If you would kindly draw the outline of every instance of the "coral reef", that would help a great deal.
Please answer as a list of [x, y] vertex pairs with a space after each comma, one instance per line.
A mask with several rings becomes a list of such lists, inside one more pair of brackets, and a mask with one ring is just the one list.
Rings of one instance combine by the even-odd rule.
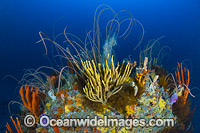
[[[93, 119], [96, 115], [99, 119], [105, 119], [105, 117], [116, 119], [140, 119], [145, 118], [146, 122], [152, 119], [162, 119], [166, 118], [175, 120], [175, 127], [167, 127], [163, 126], [159, 127], [147, 126], [141, 126], [119, 127], [115, 126], [99, 127], [85, 126], [81, 127], [74, 125], [70, 127], [62, 126], [60, 127], [56, 126], [47, 128], [37, 123], [33, 128], [26, 128], [24, 124], [17, 119], [17, 125], [12, 118], [12, 121], [16, 128], [17, 132], [23, 130], [23, 132], [31, 131], [40, 132], [56, 132], [56, 133], [69, 131], [86, 132], [128, 132], [132, 131], [134, 132], [138, 131], [159, 132], [163, 132], [184, 131], [189, 128], [191, 130], [189, 126], [194, 112], [190, 110], [190, 102], [186, 100], [184, 96], [185, 90], [183, 90], [183, 94], [178, 96], [178, 99], [171, 103], [171, 96], [168, 92], [167, 83], [162, 86], [159, 77], [156, 73], [159, 73], [148, 68], [146, 63], [144, 63], [143, 67], [139, 66], [135, 69], [135, 74], [131, 73], [132, 67], [128, 62], [123, 62], [121, 66], [119, 66], [119, 62], [115, 68], [112, 56], [110, 68], [108, 65], [108, 60], [106, 60], [106, 67], [102, 66], [99, 64], [97, 69], [94, 62], [87, 61], [82, 63], [84, 69], [80, 70], [80, 66], [76, 66], [84, 76], [85, 74], [84, 82], [78, 82], [80, 77], [78, 76], [72, 76], [74, 82], [66, 82], [58, 92], [56, 95], [49, 93], [49, 97], [43, 98], [45, 105], [43, 110], [38, 99], [42, 94], [36, 86], [35, 90], [27, 85], [21, 87], [19, 93], [20, 91], [21, 98], [24, 105], [27, 109], [23, 109], [24, 114], [32, 114], [36, 117], [40, 117], [46, 115], [52, 118], [56, 119], [79, 118], [85, 118], [89, 117]], [[105, 87], [106, 83], [102, 83], [107, 81], [107, 91], [112, 91], [115, 87], [120, 86], [121, 88], [115, 94], [108, 96], [105, 103], [102, 96], [107, 94]], [[178, 78], [179, 73], [177, 75], [177, 83], [181, 85], [183, 81]], [[99, 92], [94, 90], [99, 85], [103, 85], [99, 91]], [[13, 132], [8, 123], [6, 126], [9, 132]], [[92, 92], [86, 92], [88, 89], [92, 89]], [[184, 81], [190, 81], [183, 76], [185, 80]], [[97, 94], [101, 91], [101, 95]], [[143, 62], [148, 62], [147, 59]], [[183, 87], [188, 90], [183, 84]], [[107, 80], [108, 76], [110, 80]], [[80, 93], [81, 88], [82, 86], [82, 90]]]
[[[96, 132], [98, 133], [115, 132], [123, 133], [128, 132], [183, 132], [192, 130], [191, 124], [193, 113], [190, 109], [190, 102], [188, 98], [189, 93], [192, 97], [189, 87], [190, 75], [188, 70], [182, 67], [182, 63], [178, 64], [177, 71], [175, 72], [176, 78], [176, 82], [171, 74], [169, 74], [167, 70], [157, 64], [157, 59], [153, 60], [152, 49], [154, 45], [160, 38], [154, 41], [152, 45], [148, 44], [145, 50], [141, 51], [139, 65], [138, 66], [136, 61], [125, 60], [121, 63], [117, 63], [116, 57], [112, 48], [117, 44], [117, 38], [124, 37], [126, 38], [133, 26], [133, 21], [141, 24], [128, 13], [131, 16], [127, 18], [117, 18], [120, 13], [127, 13], [125, 10], [115, 14], [112, 8], [106, 5], [101, 5], [96, 9], [94, 20], [93, 30], [87, 34], [84, 46], [84, 48], [74, 40], [68, 37], [71, 36], [83, 42], [75, 36], [67, 33], [65, 29], [63, 34], [68, 44], [75, 49], [73, 51], [62, 47], [42, 32], [39, 33], [41, 38], [39, 42], [43, 42], [46, 49], [45, 40], [51, 41], [62, 53], [67, 66], [62, 66], [58, 70], [51, 68], [52, 74], [48, 75], [38, 69], [34, 72], [28, 70], [29, 74], [25, 74], [19, 93], [21, 97], [20, 110], [21, 108], [20, 119], [16, 118], [17, 123], [11, 118], [17, 132], [28, 132], [49, 133], [54, 132], [58, 133], [69, 132]], [[103, 47], [100, 46], [100, 38], [99, 17], [106, 9], [111, 11], [114, 15], [113, 19], [109, 20], [106, 26], [106, 40]], [[91, 118], [104, 120], [108, 118], [113, 119], [113, 123], [120, 119], [123, 125], [113, 125], [96, 126], [86, 123]], [[173, 124], [167, 126], [163, 124], [159, 126], [150, 126], [150, 120], [165, 120], [166, 118], [172, 120]], [[27, 127], [24, 122], [24, 118], [28, 115], [32, 115], [37, 119], [32, 127]], [[125, 21], [130, 21], [130, 24], [125, 31], [120, 34], [120, 25]], [[82, 118], [86, 124], [77, 123], [69, 124], [69, 121], [78, 118]], [[43, 125], [43, 122], [48, 124], [47, 119], [40, 119], [46, 117], [56, 120], [52, 122], [53, 126]], [[135, 125], [129, 123], [136, 120], [145, 120]], [[14, 132], [8, 123], [6, 125], [7, 129], [10, 133]], [[30, 75], [35, 79], [27, 80]], [[101, 7], [105, 7], [97, 14], [96, 14]], [[126, 126], [123, 121], [129, 122]], [[60, 120], [66, 120], [63, 124]], [[140, 41], [136, 48], [140, 45]], [[91, 47], [88, 48], [89, 43]], [[41, 78], [43, 76], [46, 78]]]

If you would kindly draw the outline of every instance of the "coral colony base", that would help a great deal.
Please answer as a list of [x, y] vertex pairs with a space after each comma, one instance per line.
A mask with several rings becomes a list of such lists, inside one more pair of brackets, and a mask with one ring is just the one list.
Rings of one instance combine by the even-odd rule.
[[[41, 32], [40, 33], [41, 40], [38, 42], [43, 42], [47, 53], [46, 41], [52, 42], [57, 50], [61, 58], [67, 62], [66, 66], [60, 67], [60, 71], [49, 67], [40, 67], [35, 71], [27, 70], [21, 82], [23, 84], [19, 91], [21, 102], [10, 102], [13, 103], [19, 103], [21, 107], [19, 117], [14, 118], [11, 116], [12, 123], [6, 123], [7, 132], [13, 133], [17, 131], [18, 133], [27, 132], [42, 132], [40, 133], [53, 132], [60, 133], [73, 131], [78, 132], [151, 132], [175, 132], [192, 131], [191, 125], [192, 117], [194, 111], [190, 111], [190, 102], [188, 98], [189, 94], [193, 96], [190, 92], [189, 85], [190, 78], [189, 71], [179, 62], [174, 78], [173, 74], [169, 73], [162, 67], [157, 64], [158, 58], [152, 60], [152, 49], [154, 45], [158, 40], [156, 40], [140, 54], [139, 66], [136, 61], [125, 60], [121, 63], [116, 60], [116, 55], [114, 52], [113, 47], [117, 45], [117, 38], [126, 38], [130, 33], [135, 23], [137, 23], [143, 28], [140, 22], [134, 19], [130, 13], [126, 11], [122, 11], [115, 13], [113, 9], [106, 5], [100, 5], [95, 12], [93, 30], [88, 33], [84, 43], [74, 35], [67, 33], [65, 28], [64, 33], [57, 36], [63, 35], [66, 39], [65, 42], [73, 49], [61, 47], [55, 40], [55, 37], [52, 41], [48, 36]], [[52, 119], [88, 118], [94, 118], [103, 119], [108, 118], [129, 120], [138, 119], [145, 119], [146, 123], [152, 119], [157, 120], [172, 119], [174, 122], [174, 126], [168, 126], [164, 125], [158, 126], [151, 126], [138, 124], [137, 126], [128, 125], [129, 127], [116, 125], [112, 126], [89, 126], [88, 124], [81, 126], [73, 124], [69, 126], [64, 125], [60, 126], [56, 125], [52, 126], [43, 126], [40, 120], [43, 116], [47, 116]], [[100, 46], [102, 40], [100, 36], [99, 18], [105, 11], [109, 11], [113, 13], [113, 18], [109, 20], [106, 26], [106, 37], [103, 47]], [[31, 126], [27, 126], [24, 120], [28, 114], [35, 117], [35, 123]], [[49, 75], [41, 71], [42, 68], [49, 68], [53, 73]], [[120, 28], [126, 21], [127, 27], [123, 33]], [[127, 13], [129, 17], [120, 17], [120, 13]], [[47, 123], [47, 119], [42, 119], [42, 123]], [[143, 38], [143, 33], [141, 39], [136, 48], [139, 46]]]

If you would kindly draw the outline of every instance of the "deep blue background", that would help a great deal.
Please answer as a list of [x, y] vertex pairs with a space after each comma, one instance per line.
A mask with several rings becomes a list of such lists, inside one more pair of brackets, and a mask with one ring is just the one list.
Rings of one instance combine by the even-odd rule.
[[[68, 25], [68, 32], [75, 34], [81, 38], [85, 37], [87, 31], [92, 28], [93, 20], [93, 16], [96, 8], [101, 4], [106, 4], [112, 7], [116, 12], [122, 10], [127, 10], [131, 12], [135, 18], [143, 24], [145, 31], [144, 41], [141, 45], [145, 45], [149, 40], [158, 38], [164, 35], [165, 37], [160, 41], [163, 46], [165, 45], [169, 46], [172, 50], [170, 53], [172, 59], [166, 63], [170, 72], [176, 65], [176, 62], [180, 62], [187, 58], [191, 61], [188, 64], [192, 63], [192, 69], [190, 66], [191, 74], [191, 81], [190, 88], [195, 87], [200, 87], [199, 78], [200, 80], [200, 1], [190, 0], [186, 1], [180, 0], [106, 0], [30, 0], [0, 0], [0, 87], [1, 91], [0, 96], [0, 115], [4, 120], [9, 122], [7, 106], [8, 101], [15, 100], [19, 101], [17, 82], [9, 78], [3, 80], [4, 76], [10, 74], [20, 80], [24, 72], [23, 69], [32, 68], [36, 69], [42, 65], [49, 65], [49, 62], [42, 56], [46, 53], [42, 44], [34, 43], [40, 39], [38, 32], [42, 31], [52, 37], [52, 28], [55, 21], [61, 17], [66, 16], [63, 20], [55, 24], [56, 29], [57, 27], [56, 33], [63, 32], [64, 27]], [[200, 123], [196, 120], [200, 119], [199, 115], [200, 107], [198, 101], [200, 98], [192, 99], [194, 105], [196, 105], [194, 124], [195, 131], [200, 131], [199, 127]], [[137, 52], [123, 47], [118, 55], [120, 55], [124, 58], [128, 56], [127, 51], [135, 56], [139, 56], [136, 54], [132, 54]], [[130, 44], [118, 44], [126, 46]], [[5, 125], [5, 123], [0, 123], [0, 125]], [[132, 40], [125, 41], [127, 43]], [[198, 96], [200, 93], [196, 92]]]

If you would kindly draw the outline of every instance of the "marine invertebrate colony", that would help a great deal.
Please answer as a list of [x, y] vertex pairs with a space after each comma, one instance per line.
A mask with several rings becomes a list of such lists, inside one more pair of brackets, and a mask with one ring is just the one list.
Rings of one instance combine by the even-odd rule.
[[25, 87], [26, 101], [25, 98], [23, 90], [23, 86], [21, 87], [19, 93], [21, 97], [23, 103], [25, 107], [29, 109], [35, 116], [36, 117], [38, 117], [41, 113], [39, 110], [39, 91], [37, 87], [36, 87], [34, 92], [33, 88], [32, 86], [30, 91], [29, 88], [29, 86], [25, 85], [24, 89]]
[[78, 67], [81, 72], [87, 77], [87, 81], [86, 85], [83, 89], [83, 90], [85, 93], [87, 98], [92, 101], [99, 102], [103, 103], [104, 104], [107, 102], [108, 98], [115, 94], [121, 90], [124, 82], [125, 84], [127, 79], [131, 73], [132, 68], [129, 63], [125, 66], [125, 69], [123, 73], [122, 74], [123, 63], [120, 70], [118, 70], [119, 66], [119, 63], [115, 69], [115, 66], [113, 61], [113, 57], [112, 55], [111, 62], [110, 67], [109, 69], [108, 60], [109, 56], [108, 54], [106, 61], [106, 66], [101, 67], [101, 64], [99, 63], [97, 68], [93, 60], [91, 61], [93, 62], [88, 61], [84, 62], [81, 61], [81, 62], [84, 69], [83, 71], [80, 67]]
[[[126, 38], [130, 33], [134, 23], [132, 22], [136, 22], [143, 26], [126, 11], [120, 11], [119, 13], [115, 13], [113, 9], [106, 5], [101, 5], [96, 9], [94, 20], [93, 30], [88, 33], [84, 44], [85, 48], [69, 37], [72, 36], [82, 43], [83, 42], [74, 35], [66, 33], [66, 27], [63, 33], [67, 43], [75, 50], [65, 49], [58, 43], [52, 40], [45, 34], [41, 32], [40, 33], [41, 40], [39, 41], [44, 43], [45, 48], [47, 48], [45, 41], [48, 40], [54, 44], [62, 53], [60, 56], [67, 60], [68, 66], [63, 66], [58, 69], [50, 68], [55, 74], [50, 76], [40, 71], [41, 67], [32, 73], [25, 74], [23, 81], [24, 81], [25, 85], [21, 87], [19, 91], [22, 103], [21, 108], [20, 122], [17, 117], [17, 125], [11, 117], [13, 123], [16, 128], [17, 132], [27, 132], [31, 131], [36, 132], [67, 132], [71, 131], [84, 132], [140, 132], [149, 131], [147, 132], [172, 131], [176, 130], [183, 131], [187, 128], [182, 129], [178, 126], [182, 124], [188, 125], [183, 119], [184, 115], [178, 115], [176, 111], [188, 107], [187, 112], [182, 112], [187, 116], [192, 114], [190, 110], [187, 97], [189, 92], [188, 86], [189, 84], [189, 70], [187, 79], [183, 76], [182, 65], [179, 64], [176, 74], [178, 83], [184, 87], [184, 94], [180, 96], [175, 95], [171, 96], [171, 92], [177, 91], [180, 92], [180, 88], [170, 86], [168, 81], [172, 78], [167, 79], [163, 78], [167, 73], [163, 74], [161, 69], [152, 70], [153, 66], [149, 67], [151, 64], [148, 57], [144, 57], [144, 60], [140, 61], [140, 65], [138, 67], [135, 60], [133, 64], [129, 61], [124, 61], [120, 64], [116, 60], [113, 48], [116, 44], [118, 38], [122, 37]], [[76, 124], [68, 125], [69, 119], [76, 118], [83, 118], [87, 120], [91, 118], [106, 119], [107, 117], [111, 119], [128, 121], [136, 119], [141, 119], [145, 118], [144, 122], [135, 126], [131, 124], [108, 126], [93, 126], [88, 123], [85, 125], [78, 125]], [[103, 46], [101, 48], [99, 21], [100, 15], [107, 10], [111, 11], [114, 15], [112, 19], [107, 22], [106, 29], [106, 40]], [[152, 119], [159, 119], [164, 120], [164, 118], [174, 119], [175, 127], [166, 127], [165, 125], [157, 126], [149, 126], [144, 124]], [[65, 124], [57, 125], [57, 121], [54, 121], [54, 126], [45, 125], [48, 120], [43, 118], [47, 116], [51, 119], [57, 120], [66, 119]], [[29, 127], [23, 121], [27, 115], [33, 115], [36, 119], [35, 123]], [[120, 26], [126, 21], [130, 22], [124, 32], [120, 32]], [[129, 17], [127, 18], [121, 17], [120, 19], [119, 14], [123, 12], [128, 13]], [[9, 132], [13, 132], [8, 123], [6, 126]], [[24, 79], [31, 75], [35, 78], [32, 80]], [[136, 48], [140, 45], [143, 35], [141, 39]], [[41, 78], [43, 75], [46, 79], [46, 81]], [[182, 77], [182, 82], [180, 79], [180, 72]], [[158, 80], [161, 76], [163, 80]], [[89, 43], [91, 47], [87, 47]], [[177, 86], [175, 82], [173, 86]], [[100, 8], [104, 8], [103, 9], [99, 11]]]

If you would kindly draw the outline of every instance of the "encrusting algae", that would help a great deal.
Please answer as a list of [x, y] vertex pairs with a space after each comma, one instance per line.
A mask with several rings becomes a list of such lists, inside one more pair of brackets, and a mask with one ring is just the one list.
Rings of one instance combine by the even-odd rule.
[[[67, 132], [95, 132], [99, 133], [110, 132], [117, 132], [121, 133], [130, 132], [183, 132], [193, 130], [190, 125], [194, 111], [190, 111], [190, 103], [188, 95], [194, 96], [190, 93], [189, 85], [190, 77], [189, 70], [183, 68], [182, 63], [179, 64], [175, 73], [176, 79], [162, 67], [156, 64], [157, 58], [151, 65], [152, 57], [146, 56], [141, 58], [139, 67], [136, 61], [131, 61], [125, 60], [120, 64], [116, 59], [116, 55], [113, 48], [117, 45], [117, 39], [121, 37], [126, 38], [135, 22], [142, 26], [140, 22], [135, 19], [131, 16], [122, 20], [117, 17], [122, 12], [127, 13], [126, 11], [122, 11], [114, 15], [113, 19], [109, 20], [106, 29], [106, 39], [103, 47], [100, 46], [101, 38], [99, 24], [99, 16], [107, 9], [115, 13], [113, 9], [106, 5], [102, 5], [97, 8], [95, 13], [100, 12], [95, 15], [93, 30], [87, 34], [84, 48], [80, 44], [68, 37], [71, 36], [78, 38], [68, 33], [64, 30], [65, 41], [75, 50], [76, 54], [67, 48], [65, 49], [49, 38], [44, 33], [40, 32], [41, 42], [43, 42], [46, 48], [45, 40], [50, 40], [62, 53], [68, 66], [63, 66], [57, 70], [52, 68], [54, 74], [50, 75], [38, 72], [31, 74], [34, 75], [34, 80], [23, 79], [28, 83], [20, 88], [19, 93], [21, 97], [21, 105], [20, 120], [16, 117], [16, 123], [11, 116], [12, 123], [15, 127], [14, 131], [8, 123], [6, 125], [8, 132], [12, 133], [16, 130], [18, 133], [27, 132], [37, 132], [41, 133], [52, 132], [60, 133]], [[86, 125], [69, 124], [71, 119], [77, 118], [86, 120], [97, 118], [103, 120], [109, 118], [119, 125], [112, 126], [107, 124], [103, 126], [93, 126], [88, 121]], [[161, 126], [151, 126], [147, 125], [150, 120], [163, 120], [167, 118], [175, 121], [173, 126], [159, 125]], [[39, 122], [47, 122], [41, 117], [47, 116], [51, 119], [60, 120], [67, 120], [61, 125], [56, 125], [56, 120], [53, 126], [44, 126]], [[27, 127], [23, 121], [26, 115], [33, 115], [36, 119], [35, 124], [31, 127]], [[130, 20], [130, 24], [124, 32], [120, 31], [119, 27], [123, 22]], [[144, 119], [143, 123], [138, 123], [138, 125], [133, 125], [132, 120], [139, 120]], [[42, 80], [40, 75], [45, 76], [46, 81]], [[139, 47], [143, 37], [135, 48]], [[151, 49], [147, 47], [145, 52]], [[129, 124], [125, 125], [126, 120]]]

